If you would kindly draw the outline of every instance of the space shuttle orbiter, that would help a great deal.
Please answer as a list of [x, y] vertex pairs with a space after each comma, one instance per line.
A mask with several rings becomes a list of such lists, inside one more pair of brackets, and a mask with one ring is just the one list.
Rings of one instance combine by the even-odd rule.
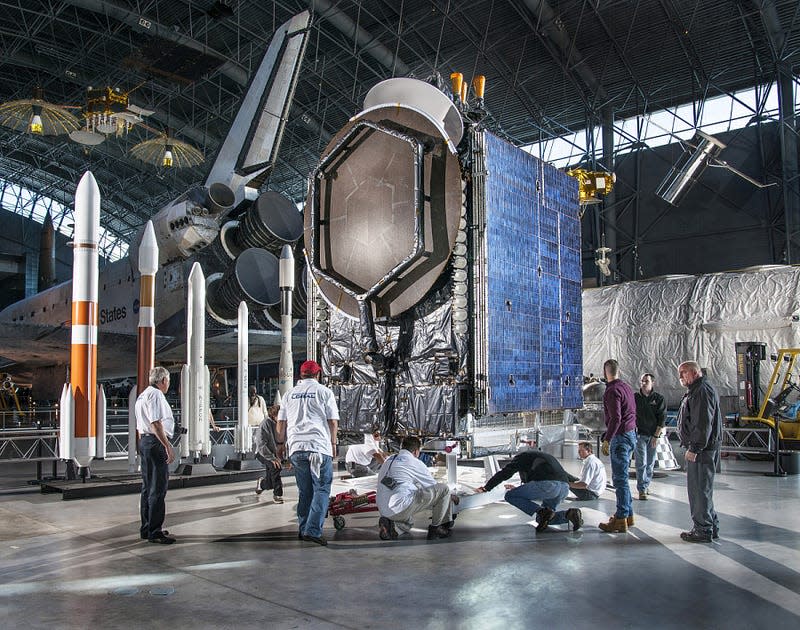
[[[159, 270], [156, 276], [156, 350], [159, 363], [181, 362], [185, 355], [185, 313], [189, 271], [195, 262], [200, 262], [208, 280], [207, 357], [211, 363], [234, 364], [236, 356], [235, 320], [240, 300], [247, 301], [251, 314], [251, 362], [277, 359], [280, 349], [280, 335], [266, 309], [280, 309], [280, 290], [278, 286], [278, 256], [284, 243], [294, 246], [302, 235], [302, 217], [292, 202], [273, 191], [258, 195], [258, 189], [274, 166], [306, 46], [310, 19], [308, 11], [298, 14], [278, 28], [247, 89], [233, 123], [218, 152], [203, 186], [187, 191], [151, 217], [159, 249]], [[56, 397], [63, 383], [70, 350], [71, 304], [71, 280], [13, 304], [0, 312], [0, 355], [6, 371], [33, 380], [36, 398]], [[98, 368], [101, 379], [135, 374], [139, 299], [139, 272], [136, 264], [140, 234], [129, 246], [129, 256], [106, 266], [99, 274]]]

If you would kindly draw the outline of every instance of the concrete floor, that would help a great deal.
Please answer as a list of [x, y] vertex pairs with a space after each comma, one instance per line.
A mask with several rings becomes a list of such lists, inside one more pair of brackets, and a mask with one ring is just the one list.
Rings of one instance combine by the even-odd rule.
[[[149, 544], [138, 539], [138, 495], [64, 502], [59, 495], [42, 495], [23, 483], [33, 471], [6, 465], [0, 471], [0, 617], [2, 626], [26, 628], [504, 628], [791, 628], [800, 625], [800, 539], [795, 531], [800, 519], [800, 475], [777, 480], [762, 475], [770, 463], [725, 460], [714, 491], [721, 522], [721, 540], [711, 545], [683, 543], [678, 534], [690, 526], [683, 473], [675, 472], [654, 481], [650, 501], [634, 503], [637, 524], [629, 534], [603, 534], [596, 526], [613, 511], [614, 497], [610, 490], [596, 504], [572, 503], [584, 509], [585, 527], [574, 533], [555, 528], [537, 535], [527, 517], [503, 502], [460, 513], [452, 540], [426, 543], [423, 518], [412, 539], [385, 543], [377, 538], [377, 512], [346, 517], [346, 527], [337, 533], [327, 522], [328, 548], [298, 541], [293, 516], [296, 494], [292, 478], [287, 478], [286, 504], [274, 505], [269, 491], [256, 498], [253, 482], [170, 491], [167, 497], [167, 528], [180, 539], [173, 547]], [[480, 469], [460, 469], [459, 481], [474, 487], [484, 482]], [[334, 491], [344, 491], [353, 482], [336, 480]], [[568, 461], [564, 467], [577, 473], [579, 461]]]

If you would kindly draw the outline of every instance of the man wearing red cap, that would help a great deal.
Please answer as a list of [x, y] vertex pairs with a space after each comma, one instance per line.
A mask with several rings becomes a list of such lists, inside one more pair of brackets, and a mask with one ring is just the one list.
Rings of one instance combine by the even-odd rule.
[[339, 414], [333, 391], [319, 383], [321, 368], [315, 361], [304, 361], [300, 368], [300, 381], [283, 397], [276, 427], [276, 440], [281, 458], [287, 449], [294, 472], [299, 494], [297, 513], [299, 524], [299, 537], [303, 540], [326, 546], [328, 541], [321, 534], [327, 512], [333, 473], [333, 458], [336, 454], [336, 442]]

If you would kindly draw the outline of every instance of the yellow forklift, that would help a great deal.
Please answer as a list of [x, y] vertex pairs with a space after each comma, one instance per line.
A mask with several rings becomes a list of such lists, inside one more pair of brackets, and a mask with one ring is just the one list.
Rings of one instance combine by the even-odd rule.
[[779, 421], [778, 429], [780, 438], [784, 443], [781, 448], [796, 450], [800, 448], [800, 420], [797, 415], [800, 410], [800, 375], [796, 371], [800, 366], [798, 359], [800, 355], [800, 349], [780, 349], [777, 353], [777, 360], [762, 401], [758, 409], [757, 415], [751, 416], [744, 416], [739, 419], [742, 424], [754, 422], [761, 423], [774, 429], [776, 417]]

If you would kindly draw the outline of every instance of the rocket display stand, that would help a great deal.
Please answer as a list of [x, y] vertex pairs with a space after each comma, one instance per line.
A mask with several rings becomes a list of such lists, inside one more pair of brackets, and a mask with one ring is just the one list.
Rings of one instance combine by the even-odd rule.
[[205, 456], [200, 458], [198, 462], [186, 463], [181, 462], [172, 475], [177, 476], [215, 475], [221, 472], [217, 470], [210, 461], [210, 456]]

